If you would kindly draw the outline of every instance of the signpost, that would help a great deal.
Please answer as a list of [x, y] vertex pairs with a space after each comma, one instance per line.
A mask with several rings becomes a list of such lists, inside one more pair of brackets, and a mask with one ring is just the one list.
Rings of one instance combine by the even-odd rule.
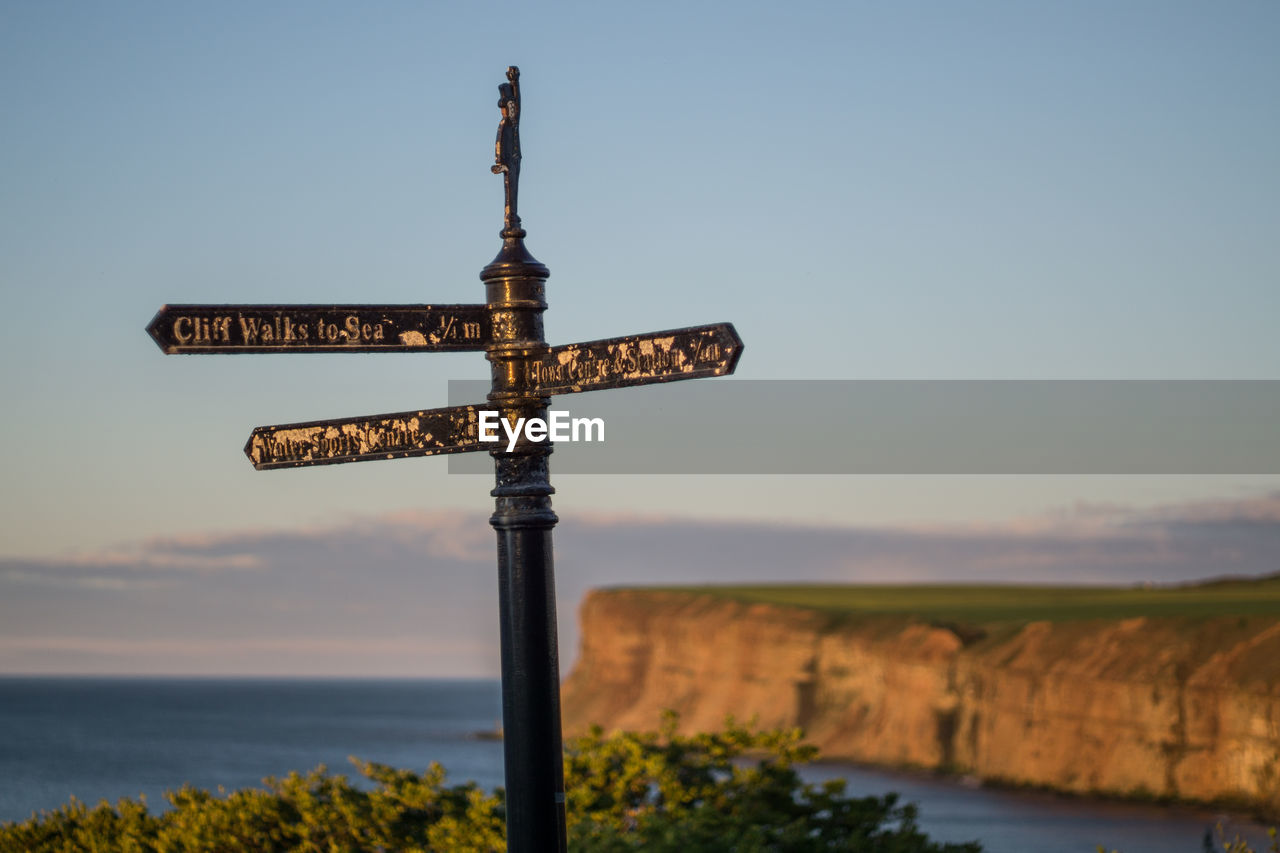
[[545, 284], [550, 272], [527, 252], [517, 206], [520, 163], [519, 123], [520, 105], [519, 70], [512, 66], [499, 88], [501, 113], [492, 172], [504, 175], [505, 212], [501, 251], [479, 274], [487, 291], [484, 305], [172, 305], [162, 307], [146, 329], [165, 353], [212, 354], [288, 352], [485, 351], [490, 364], [491, 388], [487, 403], [354, 418], [260, 427], [252, 432], [244, 452], [258, 470], [488, 450], [495, 464], [495, 511], [489, 520], [497, 535], [508, 846], [512, 852], [565, 850], [564, 788], [551, 531], [558, 519], [551, 507], [548, 462], [551, 444], [523, 436], [511, 446], [480, 441], [479, 411], [499, 411], [504, 419], [546, 418], [550, 395], [732, 374], [743, 346], [731, 324], [725, 323], [551, 347], [544, 341]]

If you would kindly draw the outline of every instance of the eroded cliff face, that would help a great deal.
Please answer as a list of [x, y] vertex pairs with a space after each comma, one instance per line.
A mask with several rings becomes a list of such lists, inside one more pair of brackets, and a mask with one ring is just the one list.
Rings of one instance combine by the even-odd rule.
[[1246, 802], [1273, 815], [1280, 812], [1280, 685], [1271, 676], [1280, 660], [1280, 623], [1263, 618], [1046, 622], [992, 631], [990, 636], [893, 617], [840, 618], [814, 610], [741, 602], [699, 594], [624, 590], [591, 592], [581, 608], [582, 648], [578, 663], [562, 689], [566, 733], [577, 733], [594, 722], [608, 729], [655, 729], [664, 708], [677, 710], [683, 731], [717, 728], [728, 713], [767, 726], [802, 726], [824, 756], [888, 765], [934, 768], [1012, 783], [1047, 786], [1066, 791]]

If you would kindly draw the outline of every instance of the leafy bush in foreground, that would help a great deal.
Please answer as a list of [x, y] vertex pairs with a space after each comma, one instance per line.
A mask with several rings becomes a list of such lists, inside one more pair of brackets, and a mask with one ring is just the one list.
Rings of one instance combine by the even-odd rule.
[[[621, 851], [865, 851], [869, 853], [981, 853], [979, 844], [935, 844], [916, 828], [914, 806], [898, 806], [895, 796], [849, 798], [840, 780], [818, 786], [802, 783], [793, 767], [816, 756], [815, 748], [801, 744], [799, 731], [757, 731], [728, 722], [722, 732], [678, 736], [671, 716], [661, 731], [604, 736], [598, 729], [570, 744], [566, 757], [566, 788], [570, 849], [589, 853]], [[172, 809], [153, 815], [142, 802], [126, 799], [90, 808], [76, 801], [22, 823], [0, 824], [0, 850], [4, 853], [152, 853], [260, 853], [352, 851], [505, 851], [504, 792], [487, 793], [473, 784], [445, 785], [445, 771], [436, 763], [422, 774], [356, 761], [357, 768], [373, 784], [360, 787], [321, 768], [308, 774], [265, 780], [266, 789], [247, 789], [220, 796], [189, 787], [165, 794]]]

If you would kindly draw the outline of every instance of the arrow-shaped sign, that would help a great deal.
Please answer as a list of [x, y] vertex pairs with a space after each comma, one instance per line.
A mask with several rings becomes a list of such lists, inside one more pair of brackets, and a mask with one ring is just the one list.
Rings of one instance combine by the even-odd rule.
[[432, 351], [482, 351], [492, 338], [488, 308], [482, 304], [446, 305], [163, 305], [146, 330], [166, 354], [218, 353]]
[[245, 448], [245, 452], [257, 470], [422, 456], [483, 450], [495, 446], [479, 442], [478, 413], [483, 406], [466, 405], [438, 409], [387, 414], [355, 419], [340, 419], [255, 428]]
[[[258, 470], [489, 450], [492, 444], [480, 442], [479, 411], [498, 407], [490, 406], [469, 405], [371, 416], [260, 427], [254, 430], [244, 450]], [[531, 392], [543, 396], [732, 374], [743, 346], [731, 324], [715, 324], [555, 347], [525, 363]], [[308, 316], [305, 311], [326, 310], [304, 305], [304, 309], [277, 307], [283, 317]], [[416, 306], [413, 310], [442, 312], [483, 306]], [[179, 317], [214, 316], [189, 309]], [[219, 306], [196, 306], [205, 311], [229, 309]], [[176, 350], [201, 352], [224, 351], [206, 348]], [[355, 311], [359, 306], [340, 306]]]
[[528, 381], [532, 394], [545, 395], [581, 392], [731, 374], [741, 354], [742, 342], [731, 323], [720, 323], [553, 347], [528, 363]]

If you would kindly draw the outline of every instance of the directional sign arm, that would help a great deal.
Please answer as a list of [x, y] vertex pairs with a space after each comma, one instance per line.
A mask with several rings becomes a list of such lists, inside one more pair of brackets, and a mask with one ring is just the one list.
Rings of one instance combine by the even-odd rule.
[[482, 351], [491, 340], [491, 324], [486, 304], [436, 305], [187, 305], [163, 305], [146, 330], [166, 354], [209, 354], [293, 352]]
[[379, 415], [364, 418], [332, 420], [259, 427], [254, 430], [244, 449], [247, 456], [258, 470], [433, 455], [484, 450], [494, 446], [479, 442], [478, 413], [485, 406], [465, 405], [438, 409]]
[[553, 347], [543, 355], [529, 362], [528, 381], [535, 394], [548, 395], [616, 388], [732, 374], [744, 347], [732, 324], [720, 323]]

